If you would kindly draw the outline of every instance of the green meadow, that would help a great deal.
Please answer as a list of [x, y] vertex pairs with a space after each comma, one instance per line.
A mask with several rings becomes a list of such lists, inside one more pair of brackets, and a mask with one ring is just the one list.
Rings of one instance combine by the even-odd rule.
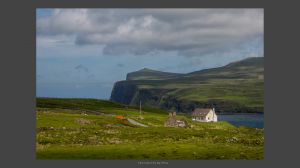
[[[140, 116], [138, 107], [121, 105], [108, 101], [92, 99], [73, 99], [51, 98], [37, 98], [36, 119], [36, 158], [44, 160], [53, 159], [63, 160], [68, 159], [89, 159], [126, 160], [130, 159], [135, 160], [191, 160], [196, 159], [213, 160], [217, 159], [234, 160], [236, 159], [257, 160], [263, 159], [264, 153], [264, 130], [245, 127], [236, 127], [226, 122], [207, 123], [203, 123], [192, 121], [190, 115], [177, 114], [177, 119], [184, 120], [189, 124], [185, 128], [177, 127], [164, 127], [164, 123], [168, 116], [168, 112], [158, 109], [150, 108], [142, 109], [142, 115]], [[145, 125], [149, 127], [144, 127], [136, 125], [128, 121], [128, 118]], [[119, 119], [118, 116], [124, 116], [126, 119]]]

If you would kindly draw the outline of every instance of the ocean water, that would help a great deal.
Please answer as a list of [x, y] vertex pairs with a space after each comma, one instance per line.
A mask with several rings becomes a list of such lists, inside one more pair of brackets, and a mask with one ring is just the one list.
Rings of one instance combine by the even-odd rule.
[[221, 121], [226, 121], [236, 126], [246, 126], [254, 128], [264, 128], [264, 115], [262, 114], [219, 114], [218, 116], [218, 120]]

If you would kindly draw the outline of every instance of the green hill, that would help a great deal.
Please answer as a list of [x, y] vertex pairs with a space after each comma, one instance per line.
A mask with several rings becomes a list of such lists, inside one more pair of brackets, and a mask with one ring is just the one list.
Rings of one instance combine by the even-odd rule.
[[207, 69], [186, 74], [178, 74], [148, 70], [148, 69], [130, 73], [127, 76], [127, 80], [116, 82], [111, 95], [111, 100], [115, 102], [131, 105], [137, 105], [141, 99], [145, 106], [158, 107], [167, 110], [177, 110], [188, 113], [197, 107], [209, 107], [214, 106], [217, 112], [234, 113], [263, 112], [264, 102], [263, 96], [264, 90], [264, 57], [256, 57], [254, 58], [248, 58], [240, 61], [234, 62], [222, 67]]
[[[37, 159], [49, 160], [50, 159], [81, 159], [99, 159], [118, 160], [122, 159], [143, 160], [169, 160], [176, 159], [181, 160], [204, 159], [263, 159], [263, 145], [264, 143], [263, 130], [251, 128], [241, 127], [237, 128], [226, 122], [204, 123], [192, 121], [189, 115], [178, 114], [176, 118], [187, 122], [187, 127], [164, 127], [164, 122], [168, 118], [168, 114], [164, 110], [149, 108], [143, 109], [141, 118], [138, 107], [132, 106], [127, 106], [107, 101], [92, 99], [74, 99], [52, 98], [37, 98], [36, 117], [36, 155]], [[145, 127], [131, 123], [128, 119], [130, 119], [147, 126]], [[118, 116], [125, 116], [125, 119], [118, 119]]]
[[181, 75], [182, 74], [175, 73], [163, 72], [150, 69], [146, 68], [143, 69], [135, 72], [129, 73], [127, 75], [126, 80], [161, 80], [173, 78]]

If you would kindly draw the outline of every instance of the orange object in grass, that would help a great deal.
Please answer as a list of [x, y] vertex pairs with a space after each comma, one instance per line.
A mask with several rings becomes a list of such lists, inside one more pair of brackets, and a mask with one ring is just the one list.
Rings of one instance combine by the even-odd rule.
[[116, 116], [117, 119], [121, 119], [121, 120], [126, 118], [123, 116]]

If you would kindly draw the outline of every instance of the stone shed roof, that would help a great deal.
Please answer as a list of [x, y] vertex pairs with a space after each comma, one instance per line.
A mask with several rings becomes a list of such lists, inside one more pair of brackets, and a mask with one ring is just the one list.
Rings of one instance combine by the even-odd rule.
[[199, 117], [204, 117], [213, 109], [207, 108], [197, 108], [192, 112], [192, 116]]

